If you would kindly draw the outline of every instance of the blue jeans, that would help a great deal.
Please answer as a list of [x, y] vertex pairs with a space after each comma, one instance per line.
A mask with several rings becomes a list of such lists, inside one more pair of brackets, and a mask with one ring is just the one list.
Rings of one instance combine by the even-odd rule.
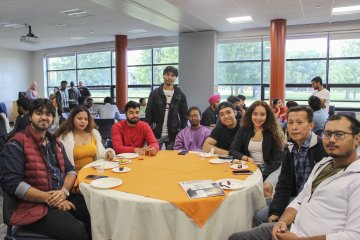
[[253, 223], [255, 227], [268, 222], [269, 208], [267, 205], [266, 207], [256, 210], [255, 215], [254, 213]]

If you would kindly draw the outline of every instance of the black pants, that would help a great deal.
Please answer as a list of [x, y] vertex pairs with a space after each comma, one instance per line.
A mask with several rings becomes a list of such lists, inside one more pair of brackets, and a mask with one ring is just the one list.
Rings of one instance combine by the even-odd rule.
[[40, 234], [44, 234], [57, 239], [62, 240], [84, 240], [91, 239], [90, 216], [85, 203], [83, 196], [78, 194], [71, 194], [67, 200], [71, 202], [76, 206], [76, 210], [74, 210], [67, 212], [53, 208], [49, 208], [48, 213], [41, 219], [36, 222], [26, 226], [26, 228], [32, 231]]

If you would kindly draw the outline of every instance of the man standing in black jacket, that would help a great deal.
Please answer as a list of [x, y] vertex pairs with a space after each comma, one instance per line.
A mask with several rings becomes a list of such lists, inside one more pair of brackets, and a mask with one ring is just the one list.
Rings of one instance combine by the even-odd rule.
[[164, 83], [150, 93], [146, 110], [146, 120], [151, 127], [158, 141], [160, 149], [164, 143], [167, 150], [169, 150], [173, 148], [174, 141], [177, 134], [180, 130], [186, 127], [187, 123], [187, 103], [185, 94], [176, 86], [173, 85], [178, 75], [178, 70], [172, 66], [167, 66], [163, 72]]
[[288, 112], [288, 132], [294, 144], [290, 144], [285, 150], [285, 155], [276, 187], [274, 198], [268, 207], [258, 210], [255, 215], [254, 220], [254, 225], [259, 225], [266, 222], [276, 222], [282, 214], [291, 199], [297, 196], [302, 189], [310, 174], [314, 165], [327, 155], [323, 147], [321, 138], [314, 134], [312, 130], [314, 126], [313, 117], [313, 111], [305, 106], [291, 107]]

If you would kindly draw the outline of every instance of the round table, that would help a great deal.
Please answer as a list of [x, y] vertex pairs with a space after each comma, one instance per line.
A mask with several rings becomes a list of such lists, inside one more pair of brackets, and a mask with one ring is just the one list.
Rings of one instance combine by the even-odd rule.
[[[97, 189], [84, 182], [80, 181], [80, 189], [84, 197], [91, 216], [92, 235], [93, 239], [150, 240], [184, 240], [212, 240], [227, 239], [231, 233], [251, 228], [254, 211], [265, 206], [262, 187], [262, 176], [260, 171], [256, 170], [253, 175], [246, 178], [246, 187], [229, 193], [218, 208], [214, 211], [202, 227], [197, 224], [181, 210], [169, 202], [162, 200], [130, 193], [119, 190], [105, 189]], [[177, 155], [177, 151], [160, 151], [156, 157], [146, 156], [144, 160], [133, 159], [133, 163], [125, 166], [130, 167], [135, 166], [144, 168], [161, 165], [161, 161], [168, 161], [170, 167], [172, 162], [184, 161], [184, 170], [181, 164], [174, 169], [180, 172], [185, 172], [188, 177], [185, 181], [192, 179], [192, 175], [199, 177], [195, 172], [199, 166], [206, 172], [206, 168], [219, 169], [219, 179], [226, 175], [231, 174], [231, 169], [225, 164], [217, 165], [209, 164], [207, 159], [202, 159], [196, 154], [190, 153], [184, 156]], [[124, 179], [126, 174], [132, 174], [133, 179], [139, 179], [139, 185], [143, 178], [139, 170], [134, 169], [128, 173], [119, 173], [119, 178]], [[100, 175], [109, 175], [109, 169]], [[173, 188], [180, 188], [180, 184], [174, 184]], [[193, 164], [195, 170], [190, 170]], [[79, 176], [83, 173], [81, 169]], [[166, 175], [163, 180], [166, 181]]]

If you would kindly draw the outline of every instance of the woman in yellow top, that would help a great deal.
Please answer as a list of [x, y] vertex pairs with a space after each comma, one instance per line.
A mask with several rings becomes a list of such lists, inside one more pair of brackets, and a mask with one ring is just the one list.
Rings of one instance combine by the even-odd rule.
[[81, 105], [73, 108], [69, 116], [66, 121], [62, 124], [55, 134], [63, 144], [67, 155], [70, 161], [74, 166], [77, 173], [82, 167], [95, 160], [100, 159], [112, 160], [116, 154], [112, 148], [105, 149], [101, 141], [101, 137], [99, 132], [95, 128], [95, 124], [93, 119], [90, 113], [86, 107]]

